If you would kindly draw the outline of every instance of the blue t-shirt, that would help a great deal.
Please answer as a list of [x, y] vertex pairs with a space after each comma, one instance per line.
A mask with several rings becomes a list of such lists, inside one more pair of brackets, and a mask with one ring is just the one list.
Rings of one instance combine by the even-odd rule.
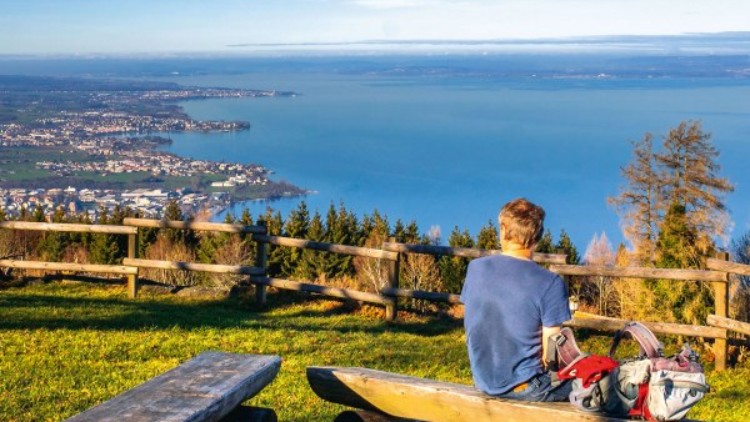
[[571, 318], [566, 285], [560, 277], [530, 261], [503, 255], [495, 255], [474, 260], [470, 263], [460, 298], [465, 306], [464, 320], [470, 364], [475, 385], [484, 392], [491, 395], [502, 394], [544, 371], [541, 361], [542, 347], [542, 327], [558, 326]]

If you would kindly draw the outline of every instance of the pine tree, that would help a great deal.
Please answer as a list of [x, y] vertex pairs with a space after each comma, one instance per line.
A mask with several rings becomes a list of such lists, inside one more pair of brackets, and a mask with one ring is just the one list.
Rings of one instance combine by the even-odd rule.
[[43, 210], [41, 206], [36, 206], [32, 215], [32, 221], [37, 222], [46, 222], [46, 217]]
[[[119, 253], [117, 240], [111, 235], [105, 234], [93, 234], [90, 247], [90, 256], [92, 263], [105, 264], [115, 264], [118, 259]], [[110, 224], [108, 213], [105, 207], [101, 207], [99, 211], [99, 219], [98, 224]]]
[[[51, 232], [45, 232], [41, 241], [37, 247], [37, 250], [43, 261], [61, 261], [63, 253], [70, 240], [66, 233], [50, 231]], [[52, 222], [57, 223], [63, 223], [65, 219], [65, 215], [63, 209], [56, 209], [51, 218]]]
[[405, 229], [404, 234], [404, 243], [417, 243], [420, 236], [419, 228], [415, 220], [411, 220]]
[[[438, 263], [441, 277], [446, 290], [451, 293], [460, 293], [464, 282], [469, 259], [465, 258], [453, 256], [444, 256], [439, 259]], [[474, 246], [474, 241], [468, 230], [460, 231], [457, 225], [451, 232], [448, 241], [450, 247], [455, 248], [470, 248]]]
[[656, 245], [657, 253], [657, 266], [661, 268], [699, 268], [701, 265], [701, 253], [696, 247], [696, 242], [698, 235], [689, 221], [686, 210], [684, 205], [675, 200], [671, 204], [661, 225]]
[[500, 249], [500, 244], [498, 235], [498, 231], [492, 220], [489, 220], [488, 224], [482, 227], [479, 232], [477, 238], [476, 246], [481, 249], [490, 250], [495, 250]]
[[[193, 230], [163, 229], [162, 232], [167, 239], [175, 244], [183, 244], [188, 248], [197, 248], [198, 240], [194, 231]], [[168, 221], [184, 221], [189, 220], [185, 214], [184, 215], [176, 200], [171, 200], [164, 209], [164, 219]]]
[[[296, 209], [291, 211], [284, 226], [285, 236], [302, 239], [306, 238], [310, 220], [309, 211], [305, 201], [301, 201]], [[281, 273], [286, 276], [290, 276], [295, 273], [295, 269], [301, 258], [302, 250], [295, 248], [285, 248], [286, 250], [283, 254], [283, 260], [281, 264]]]
[[[343, 204], [340, 204], [338, 212], [332, 203], [326, 215], [325, 226], [325, 234], [324, 241], [336, 244], [357, 244], [353, 238], [357, 227], [353, 228], [349, 227], [349, 216]], [[351, 263], [352, 257], [348, 255], [338, 254], [328, 254], [325, 264], [325, 274], [330, 278], [336, 278], [352, 272], [353, 268]]]
[[[704, 252], [698, 249], [696, 242], [699, 235], [691, 224], [684, 206], [676, 199], [670, 206], [661, 226], [656, 246], [657, 252], [657, 266], [661, 268], [701, 268], [701, 258]], [[678, 283], [668, 280], [657, 280], [648, 283], [656, 296], [657, 303], [666, 304], [671, 311], [671, 318], [677, 321], [696, 323], [702, 322], [713, 307], [713, 302], [709, 288], [703, 283]]]
[[[334, 257], [334, 254], [307, 249], [303, 249], [302, 253], [294, 274], [298, 279], [307, 280], [316, 280], [322, 277], [326, 278], [330, 276], [326, 270], [326, 261]], [[310, 222], [309, 227], [307, 231], [306, 238], [313, 241], [323, 242], [325, 235], [325, 229], [321, 215], [316, 211]]]
[[372, 231], [376, 232], [386, 240], [390, 235], [390, 228], [389, 223], [387, 217], [380, 214], [376, 208], [373, 213], [372, 220], [373, 226]]
[[553, 243], [552, 233], [548, 230], [546, 230], [537, 244], [534, 252], [542, 253], [546, 253], [548, 254], [555, 253]]
[[[267, 270], [269, 275], [274, 276], [282, 275], [282, 265], [286, 256], [286, 253], [289, 248], [279, 246], [269, 245], [268, 263]], [[274, 236], [279, 236], [283, 235], [284, 221], [280, 212], [273, 213], [272, 210], [268, 209], [263, 220], [267, 225], [269, 235]]]
[[558, 241], [554, 248], [554, 253], [566, 255], [566, 262], [572, 265], [576, 265], [580, 263], [580, 257], [577, 249], [566, 231], [563, 228], [560, 233]]

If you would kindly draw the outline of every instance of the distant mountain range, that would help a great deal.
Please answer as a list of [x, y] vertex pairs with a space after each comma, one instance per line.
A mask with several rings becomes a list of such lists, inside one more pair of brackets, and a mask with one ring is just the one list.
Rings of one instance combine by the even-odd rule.
[[750, 31], [746, 32], [695, 33], [676, 35], [635, 35], [524, 39], [497, 39], [463, 40], [432, 39], [416, 40], [368, 40], [344, 42], [274, 43], [240, 43], [228, 45], [234, 48], [269, 50], [305, 50], [309, 49], [321, 51], [342, 49], [346, 51], [369, 50], [397, 51], [402, 50], [467, 50], [486, 49], [490, 51], [572, 51], [577, 52], [586, 51], [662, 53], [667, 52], [686, 54], [750, 54]]

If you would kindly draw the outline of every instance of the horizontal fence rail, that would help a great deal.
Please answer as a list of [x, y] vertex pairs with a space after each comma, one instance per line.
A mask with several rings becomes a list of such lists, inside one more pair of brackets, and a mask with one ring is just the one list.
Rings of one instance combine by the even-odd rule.
[[733, 319], [728, 318], [715, 315], [709, 315], [707, 319], [708, 326], [709, 325], [722, 328], [749, 336], [750, 336], [750, 323], [738, 321]]
[[680, 269], [671, 269], [636, 267], [598, 266], [560, 265], [551, 265], [548, 270], [561, 275], [578, 276], [596, 276], [630, 278], [659, 279], [665, 279], [681, 281], [690, 281], [719, 282], [726, 283], [728, 280], [728, 274], [721, 272]]
[[711, 258], [706, 261], [707, 269], [718, 271], [722, 271], [739, 275], [746, 276], [750, 276], [750, 265], [727, 261], [718, 259]]
[[460, 295], [448, 293], [404, 289], [400, 288], [385, 288], [380, 291], [382, 295], [397, 298], [407, 298], [454, 304], [461, 304]]
[[230, 274], [245, 275], [263, 275], [266, 271], [262, 268], [237, 265], [211, 264], [174, 261], [151, 260], [131, 258], [123, 258], [123, 264], [127, 266], [132, 266], [142, 268], [170, 270], [178, 270], [202, 272]]
[[285, 279], [257, 276], [251, 276], [250, 281], [255, 284], [286, 290], [298, 291], [318, 294], [320, 295], [338, 298], [348, 299], [365, 302], [384, 305], [388, 305], [392, 303], [392, 299], [387, 298], [377, 294], [354, 290], [330, 287], [311, 283], [303, 283]]
[[18, 260], [0, 260], [0, 267], [22, 269], [30, 270], [53, 271], [81, 272], [94, 273], [107, 273], [121, 275], [132, 275], [137, 274], [138, 269], [131, 266], [88, 264], [53, 262], [25, 261]]
[[202, 231], [227, 232], [230, 233], [265, 233], [265, 226], [249, 226], [237, 224], [186, 221], [174, 221], [136, 218], [125, 218], [122, 223], [127, 226], [147, 228], [170, 229], [176, 229]]
[[[474, 248], [451, 247], [447, 246], [412, 244], [401, 243], [395, 242], [385, 242], [382, 246], [384, 250], [400, 253], [412, 253], [445, 256], [452, 256], [468, 258], [477, 258], [485, 256], [501, 254], [501, 250], [489, 250]], [[536, 263], [553, 264], [566, 264], [567, 255], [560, 254], [554, 254], [534, 253], [532, 258]]]
[[80, 224], [70, 223], [56, 223], [36, 222], [14, 221], [1, 221], [0, 228], [18, 230], [54, 232], [69, 232], [92, 233], [115, 234], [129, 235], [137, 233], [137, 227], [130, 227], [111, 225]]
[[319, 251], [338, 253], [347, 255], [364, 257], [394, 261], [398, 258], [398, 253], [386, 251], [379, 249], [329, 243], [280, 236], [258, 235], [253, 235], [253, 239], [259, 242], [262, 242], [277, 246], [282, 246], [309, 249]]
[[[726, 330], [714, 327], [689, 325], [685, 324], [658, 322], [640, 321], [655, 333], [719, 339], [726, 339], [727, 335]], [[617, 331], [623, 328], [630, 321], [626, 320], [606, 317], [595, 315], [588, 315], [584, 317], [577, 317], [563, 324], [575, 328], [583, 328], [601, 331]]]

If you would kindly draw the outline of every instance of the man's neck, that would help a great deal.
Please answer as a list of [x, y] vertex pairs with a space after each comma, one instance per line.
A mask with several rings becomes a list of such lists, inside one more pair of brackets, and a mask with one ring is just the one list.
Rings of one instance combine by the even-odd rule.
[[533, 255], [533, 251], [529, 248], [525, 248], [520, 246], [514, 246], [512, 245], [506, 248], [503, 248], [502, 254], [508, 256], [520, 259], [531, 260]]

